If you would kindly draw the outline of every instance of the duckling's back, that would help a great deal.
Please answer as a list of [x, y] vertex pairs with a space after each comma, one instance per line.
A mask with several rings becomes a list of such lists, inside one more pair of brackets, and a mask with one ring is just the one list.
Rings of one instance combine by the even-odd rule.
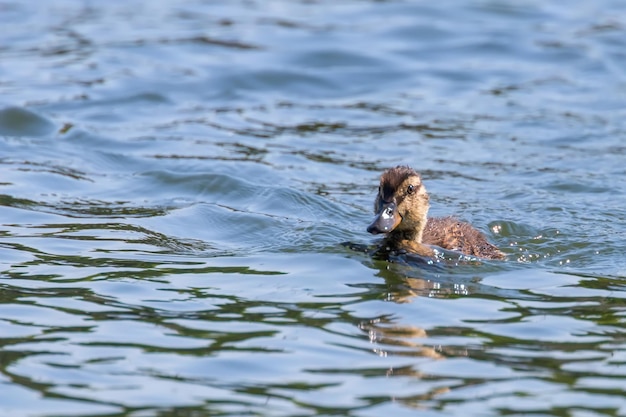
[[445, 217], [441, 218], [429, 218], [426, 225], [423, 236], [423, 243], [438, 246], [444, 249], [452, 250], [486, 259], [503, 259], [505, 256], [497, 247], [487, 241], [486, 237], [479, 231], [469, 224], [458, 220], [452, 217]]

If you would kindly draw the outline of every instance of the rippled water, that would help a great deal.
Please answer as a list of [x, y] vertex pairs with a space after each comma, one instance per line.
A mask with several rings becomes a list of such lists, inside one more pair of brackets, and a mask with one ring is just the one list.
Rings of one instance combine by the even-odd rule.
[[[626, 220], [626, 5], [620, 1], [518, 2], [496, 0], [463, 2], [359, 1], [90, 2], [86, 1], [24, 2], [0, 2], [0, 367], [0, 410], [9, 416], [123, 416], [488, 415], [618, 416], [626, 414]], [[475, 224], [508, 254], [508, 260], [434, 267], [376, 260], [353, 248], [376, 242], [367, 232], [379, 172], [396, 164], [408, 164], [420, 171], [431, 194], [432, 215], [456, 215]]]

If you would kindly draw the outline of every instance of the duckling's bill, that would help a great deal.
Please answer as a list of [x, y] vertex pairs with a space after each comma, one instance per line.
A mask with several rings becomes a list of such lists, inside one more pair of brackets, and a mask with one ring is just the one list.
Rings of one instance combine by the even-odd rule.
[[402, 218], [398, 212], [396, 202], [392, 202], [387, 204], [382, 205], [380, 210], [376, 215], [372, 223], [367, 227], [367, 231], [373, 234], [388, 233], [395, 229], [401, 222]]

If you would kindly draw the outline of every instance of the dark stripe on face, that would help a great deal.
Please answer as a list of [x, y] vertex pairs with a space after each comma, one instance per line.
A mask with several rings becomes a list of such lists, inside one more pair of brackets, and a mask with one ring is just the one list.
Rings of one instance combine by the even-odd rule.
[[389, 184], [383, 184], [382, 187], [382, 197], [385, 202], [391, 202], [393, 198], [394, 193], [395, 195], [396, 188], [392, 186]]

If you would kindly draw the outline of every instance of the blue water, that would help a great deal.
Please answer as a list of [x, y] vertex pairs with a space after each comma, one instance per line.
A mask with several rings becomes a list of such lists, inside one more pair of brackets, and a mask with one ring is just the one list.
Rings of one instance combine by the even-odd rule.
[[[0, 412], [13, 416], [413, 416], [497, 416], [501, 415], [616, 416], [625, 414], [626, 181], [626, 3], [611, 0], [554, 2], [471, 1], [467, 2], [357, 1], [91, 2], [87, 1], [21, 2], [8, 0], [0, 4], [0, 372]], [[400, 163], [420, 170], [431, 198], [431, 216], [454, 215], [475, 225], [507, 254], [507, 260], [426, 265], [401, 258], [391, 262], [373, 259], [361, 249], [377, 242], [367, 231], [380, 172]]]

